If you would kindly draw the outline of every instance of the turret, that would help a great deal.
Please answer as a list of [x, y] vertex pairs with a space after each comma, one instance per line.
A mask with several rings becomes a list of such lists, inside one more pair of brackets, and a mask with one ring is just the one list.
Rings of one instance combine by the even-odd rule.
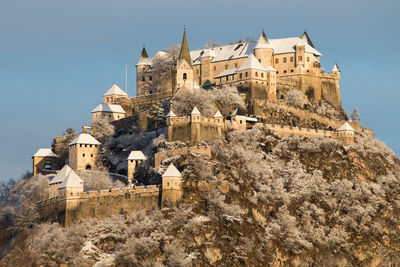
[[121, 119], [125, 117], [126, 113], [122, 107], [121, 105], [109, 104], [99, 104], [96, 108], [92, 110], [92, 121], [95, 121], [101, 118], [103, 118], [109, 121], [112, 121]]
[[73, 170], [69, 169], [69, 170], [61, 184], [59, 185], [58, 189], [58, 193], [59, 197], [68, 199], [69, 198], [79, 198], [79, 196], [84, 190], [84, 182]]
[[119, 99], [124, 98], [128, 98], [128, 94], [124, 91], [115, 83], [107, 90], [107, 92], [103, 95], [104, 101], [102, 102], [107, 103], [112, 103]]
[[144, 89], [145, 89], [146, 79], [146, 72], [150, 69], [151, 65], [151, 61], [145, 48], [145, 46], [144, 45], [139, 58], [139, 59], [136, 65], [136, 69], [137, 89], [137, 95], [140, 96], [145, 94]]
[[131, 151], [127, 159], [128, 163], [128, 183], [131, 184], [133, 183], [134, 179], [134, 175], [136, 171], [136, 167], [140, 164], [145, 160], [148, 158], [141, 152], [143, 151]]
[[332, 70], [332, 74], [337, 78], [340, 79], [340, 76], [341, 72], [337, 64], [338, 63], [335, 63]]
[[184, 30], [184, 34], [182, 40], [181, 48], [179, 58], [177, 62], [176, 84], [176, 89], [185, 87], [188, 89], [193, 89], [193, 71], [192, 62], [189, 49], [188, 46], [186, 34], [186, 30]]
[[235, 109], [235, 110], [230, 116], [231, 123], [234, 129], [237, 130], [246, 130], [246, 119], [247, 117], [245, 113], [242, 109], [238, 108]]
[[344, 146], [347, 146], [354, 143], [354, 134], [355, 130], [349, 125], [350, 124], [346, 122], [337, 130], [338, 134], [338, 137]]
[[174, 205], [182, 198], [183, 192], [182, 180], [182, 176], [178, 169], [171, 163], [167, 169], [162, 176], [162, 206], [167, 206]]
[[272, 66], [273, 64], [272, 59], [273, 61], [273, 55], [274, 51], [264, 31], [264, 29], [254, 49], [254, 54], [264, 68], [268, 66]]
[[305, 31], [307, 30], [305, 30], [301, 37], [301, 39], [311, 46], [311, 47], [315, 48], [307, 32]]
[[51, 171], [52, 170], [56, 170], [57, 168], [57, 161], [58, 155], [53, 152], [51, 148], [41, 148], [32, 156], [33, 162], [33, 175], [35, 175], [41, 172]]
[[200, 128], [201, 114], [197, 107], [194, 107], [190, 115], [190, 122], [191, 132], [191, 140], [192, 144], [196, 144], [200, 142], [201, 140], [201, 136], [200, 132], [201, 130]]
[[48, 184], [49, 194], [49, 198], [56, 197], [59, 195], [58, 190], [58, 189], [61, 184], [72, 170], [68, 165], [65, 165], [54, 177]]
[[100, 146], [101, 143], [89, 134], [85, 133], [80, 133], [69, 145], [69, 163], [72, 169], [77, 170], [91, 170], [97, 168], [97, 162]]

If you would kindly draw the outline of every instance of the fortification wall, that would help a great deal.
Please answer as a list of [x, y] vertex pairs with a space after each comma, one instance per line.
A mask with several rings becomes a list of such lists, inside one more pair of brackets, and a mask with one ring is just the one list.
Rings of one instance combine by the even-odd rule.
[[279, 125], [269, 124], [265, 124], [266, 127], [272, 131], [282, 136], [303, 136], [311, 138], [316, 137], [324, 137], [337, 139], [338, 137], [337, 132], [321, 130], [306, 128], [292, 127]]
[[161, 162], [166, 159], [174, 156], [181, 155], [198, 154], [202, 154], [211, 157], [211, 148], [209, 147], [187, 147], [183, 148], [178, 149], [161, 152], [156, 153], [154, 156], [154, 165], [156, 168], [160, 166]]

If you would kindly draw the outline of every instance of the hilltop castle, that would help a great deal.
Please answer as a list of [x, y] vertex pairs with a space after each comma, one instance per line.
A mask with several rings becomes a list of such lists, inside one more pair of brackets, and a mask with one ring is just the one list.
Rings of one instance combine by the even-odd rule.
[[[289, 89], [301, 90], [311, 100], [326, 100], [340, 108], [341, 103], [339, 86], [340, 70], [335, 63], [331, 74], [326, 74], [321, 68], [319, 59], [322, 54], [316, 50], [310, 38], [305, 31], [301, 37], [278, 39], [269, 39], [263, 31], [257, 42], [246, 41], [229, 45], [190, 51], [185, 30], [182, 40], [179, 55], [172, 65], [165, 66], [159, 62], [173, 58], [172, 52], [159, 51], [151, 59], [144, 47], [136, 64], [137, 76], [137, 97], [131, 97], [114, 83], [103, 96], [103, 102], [92, 110], [92, 122], [103, 119], [123, 129], [137, 125], [144, 131], [152, 129], [152, 125], [147, 122], [147, 109], [150, 105], [167, 101], [171, 105], [163, 123], [168, 129], [168, 142], [186, 142], [187, 147], [155, 153], [153, 166], [159, 169], [165, 159], [179, 155], [200, 154], [212, 157], [210, 146], [198, 146], [203, 142], [211, 142], [225, 136], [228, 131], [245, 131], [260, 123], [273, 132], [282, 136], [326, 137], [339, 140], [345, 147], [355, 142], [354, 137], [356, 130], [372, 134], [372, 130], [361, 127], [357, 122], [348, 122], [323, 117], [305, 110], [287, 106], [281, 100]], [[90, 217], [102, 218], [112, 214], [166, 206], [178, 202], [186, 190], [208, 190], [213, 187], [225, 192], [230, 189], [227, 183], [219, 184], [202, 181], [185, 181], [173, 164], [162, 174], [162, 184], [135, 187], [135, 175], [138, 166], [150, 159], [140, 151], [131, 151], [127, 159], [126, 182], [127, 186], [119, 189], [85, 192], [84, 183], [75, 172], [96, 170], [101, 146], [102, 144], [90, 134], [90, 127], [83, 126], [83, 131], [68, 143], [68, 161], [60, 165], [59, 145], [66, 140], [66, 136], [55, 138], [52, 148], [41, 148], [33, 156], [33, 173], [57, 173], [49, 183], [49, 197], [38, 204], [42, 219], [58, 221], [65, 225], [69, 225], [79, 218]], [[199, 87], [206, 88], [226, 85], [236, 86], [248, 106], [248, 113], [238, 108], [225, 119], [218, 110], [213, 117], [204, 116], [195, 106], [189, 116], [178, 116], [174, 113], [173, 98], [184, 90], [194, 90]], [[325, 127], [298, 127], [294, 125], [279, 125], [266, 121], [263, 106], [271, 107], [286, 111], [319, 123]], [[163, 75], [161, 83], [157, 75]], [[170, 75], [161, 74], [168, 71]], [[166, 68], [160, 71], [160, 66]]]

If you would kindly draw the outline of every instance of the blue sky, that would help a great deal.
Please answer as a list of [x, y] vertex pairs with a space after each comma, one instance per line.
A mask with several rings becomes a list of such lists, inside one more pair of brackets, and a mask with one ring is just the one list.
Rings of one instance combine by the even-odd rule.
[[199, 48], [211, 39], [224, 43], [243, 37], [258, 38], [262, 29], [272, 38], [299, 36], [306, 28], [316, 48], [324, 54], [320, 61], [329, 72], [336, 60], [342, 72], [341, 89], [343, 106], [348, 111], [358, 106], [364, 124], [374, 129], [377, 137], [382, 140], [399, 155], [400, 151], [400, 141], [398, 137], [400, 108], [400, 87], [398, 81], [400, 57], [398, 51], [400, 40], [400, 1], [344, 0], [333, 1], [299, 0], [267, 1], [255, 0], [240, 1], [232, 0], [197, 1], [171, 0], [144, 1], [122, 0], [71, 0], [67, 1], [39, 0], [32, 1], [0, 0], [0, 180], [19, 177], [25, 170], [31, 170], [31, 156], [40, 147], [50, 147], [53, 137], [61, 135], [68, 126], [79, 130], [81, 125], [90, 123], [90, 111], [102, 101], [102, 95], [115, 81], [123, 88], [125, 76], [125, 64], [128, 64], [128, 94], [135, 95], [135, 64], [144, 43], [150, 55], [173, 44], [180, 42], [183, 28], [186, 24], [190, 49]]

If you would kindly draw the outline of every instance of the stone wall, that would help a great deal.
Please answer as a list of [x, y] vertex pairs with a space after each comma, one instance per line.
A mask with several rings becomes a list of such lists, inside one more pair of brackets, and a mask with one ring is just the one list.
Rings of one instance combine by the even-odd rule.
[[154, 155], [154, 165], [156, 168], [159, 167], [162, 161], [168, 158], [179, 155], [200, 154], [206, 155], [210, 157], [211, 157], [211, 148], [209, 147], [186, 147], [184, 148], [179, 148], [174, 150], [170, 150], [162, 152], [159, 152]]

